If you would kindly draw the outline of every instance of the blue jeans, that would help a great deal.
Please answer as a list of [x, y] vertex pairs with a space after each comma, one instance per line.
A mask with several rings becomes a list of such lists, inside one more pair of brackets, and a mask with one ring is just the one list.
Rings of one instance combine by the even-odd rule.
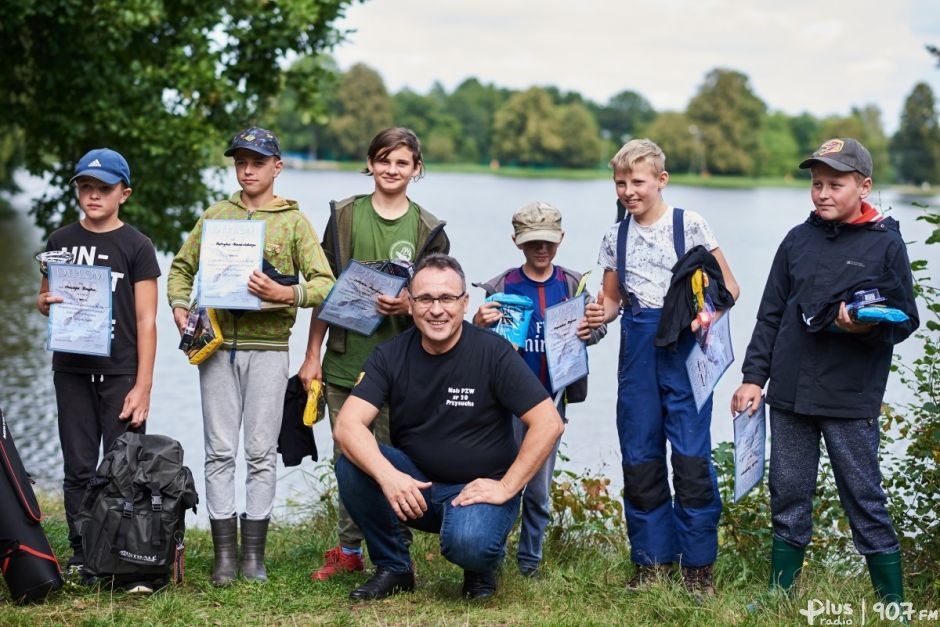
[[[449, 561], [468, 571], [487, 573], [495, 571], [504, 558], [507, 537], [518, 513], [520, 500], [518, 494], [502, 505], [480, 504], [456, 507], [450, 504], [466, 484], [450, 484], [435, 482], [431, 487], [421, 491], [429, 508], [422, 517], [405, 521], [406, 526], [423, 531], [440, 534], [441, 554]], [[375, 480], [342, 455], [337, 461], [335, 468], [340, 497], [347, 510], [364, 535], [369, 556], [375, 566], [397, 574], [411, 571], [409, 545], [398, 519]], [[393, 447], [379, 444], [380, 451], [396, 468], [420, 481], [429, 481], [405, 453]]]
[[[543, 550], [544, 534], [550, 520], [550, 493], [560, 440], [560, 436], [554, 446], [550, 455], [527, 484], [522, 494], [522, 511], [520, 532], [517, 553], [517, 563], [521, 571], [530, 571], [537, 568], [542, 558]], [[527, 430], [521, 420], [514, 416], [513, 421], [516, 444], [520, 446]], [[558, 411], [564, 420], [565, 407], [563, 403]]]

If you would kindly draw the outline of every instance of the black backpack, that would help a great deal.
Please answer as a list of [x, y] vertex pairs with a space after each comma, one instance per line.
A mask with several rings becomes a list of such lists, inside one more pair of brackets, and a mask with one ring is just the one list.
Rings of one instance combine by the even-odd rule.
[[117, 438], [97, 469], [96, 477], [89, 484], [76, 523], [81, 536], [87, 574], [102, 578], [111, 578], [116, 585], [145, 581], [157, 588], [166, 585], [171, 578], [178, 583], [182, 581], [184, 548], [185, 513], [188, 508], [195, 511], [198, 498], [191, 471], [183, 465], [183, 451], [180, 443], [166, 436], [126, 432]]

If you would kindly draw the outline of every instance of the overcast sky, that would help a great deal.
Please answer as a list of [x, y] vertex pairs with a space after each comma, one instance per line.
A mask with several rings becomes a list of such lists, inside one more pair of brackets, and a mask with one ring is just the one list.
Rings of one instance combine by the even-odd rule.
[[629, 88], [645, 96], [657, 110], [683, 110], [709, 70], [720, 67], [741, 71], [749, 77], [753, 91], [772, 109], [794, 114], [807, 111], [819, 117], [848, 114], [852, 107], [872, 103], [879, 105], [887, 132], [895, 131], [904, 100], [917, 82], [926, 81], [940, 99], [940, 71], [924, 44], [940, 45], [940, 1], [936, 0], [606, 0], [371, 0], [350, 6], [339, 27], [354, 30], [334, 52], [342, 70], [360, 61], [379, 71], [392, 93], [406, 87], [425, 94], [436, 80], [450, 92], [468, 76], [516, 90], [534, 85], [553, 85], [603, 103], [618, 92]]

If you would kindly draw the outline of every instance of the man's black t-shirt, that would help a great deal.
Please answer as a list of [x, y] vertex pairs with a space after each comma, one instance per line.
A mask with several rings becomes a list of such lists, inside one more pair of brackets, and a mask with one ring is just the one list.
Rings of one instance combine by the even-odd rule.
[[65, 250], [73, 254], [72, 264], [104, 266], [111, 268], [112, 286], [112, 336], [110, 357], [83, 355], [56, 351], [53, 355], [53, 370], [61, 372], [104, 374], [135, 374], [137, 370], [137, 336], [134, 285], [140, 281], [160, 277], [160, 271], [153, 245], [148, 238], [132, 227], [126, 224], [112, 231], [102, 233], [89, 231], [76, 222], [58, 229], [50, 235], [46, 250]]
[[392, 444], [406, 453], [430, 480], [448, 483], [466, 483], [477, 478], [501, 478], [515, 459], [517, 452], [513, 437], [512, 416], [524, 414], [548, 397], [544, 388], [522, 359], [502, 337], [464, 322], [460, 339], [453, 349], [442, 355], [429, 355], [421, 346], [421, 335], [415, 327], [376, 347], [364, 366], [364, 375], [351, 393], [379, 408], [387, 399], [390, 409], [390, 431]]

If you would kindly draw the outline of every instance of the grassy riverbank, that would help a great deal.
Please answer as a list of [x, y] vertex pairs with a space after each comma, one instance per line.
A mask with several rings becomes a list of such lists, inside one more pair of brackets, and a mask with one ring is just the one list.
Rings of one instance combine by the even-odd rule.
[[[263, 585], [240, 582], [226, 589], [213, 588], [208, 581], [212, 558], [211, 537], [206, 529], [188, 530], [186, 583], [145, 597], [107, 589], [89, 589], [72, 582], [43, 604], [19, 607], [0, 601], [0, 625], [53, 625], [300, 625], [325, 623], [346, 625], [479, 624], [522, 625], [760, 625], [807, 624], [799, 612], [812, 598], [853, 605], [857, 626], [862, 600], [867, 604], [870, 624], [879, 624], [870, 617], [875, 599], [859, 558], [849, 565], [827, 566], [815, 560], [808, 564], [797, 594], [791, 599], [774, 599], [759, 614], [749, 615], [744, 606], [763, 591], [767, 569], [753, 572], [745, 565], [720, 555], [716, 568], [719, 595], [700, 603], [675, 582], [666, 582], [645, 593], [628, 593], [622, 588], [631, 571], [628, 553], [619, 535], [554, 533], [547, 547], [543, 577], [533, 580], [520, 577], [508, 559], [497, 596], [484, 603], [471, 603], [460, 599], [461, 571], [439, 556], [435, 535], [417, 533], [413, 550], [418, 576], [418, 591], [378, 602], [354, 603], [346, 598], [349, 591], [367, 578], [364, 574], [349, 574], [324, 583], [312, 584], [307, 576], [334, 539], [334, 520], [328, 511], [304, 517], [305, 523], [272, 526], [267, 559], [270, 583]], [[60, 560], [67, 557], [66, 529], [57, 497], [46, 498], [46, 531]], [[917, 609], [931, 609], [917, 590], [909, 598]]]

